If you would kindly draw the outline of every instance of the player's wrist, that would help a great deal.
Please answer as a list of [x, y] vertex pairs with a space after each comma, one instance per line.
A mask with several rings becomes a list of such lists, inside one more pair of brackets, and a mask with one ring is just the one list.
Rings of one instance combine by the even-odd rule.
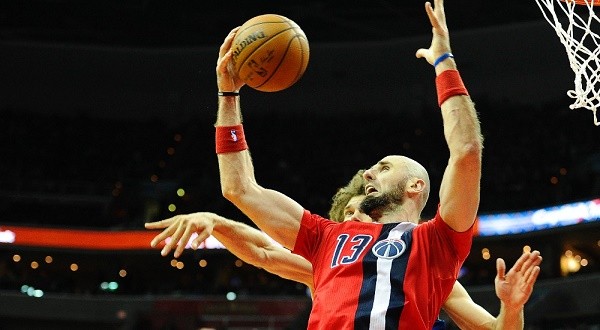
[[522, 312], [524, 308], [524, 304], [519, 303], [515, 303], [508, 301], [507, 301], [500, 299], [501, 307], [505, 312], [506, 313], [516, 314]]
[[440, 107], [445, 101], [451, 97], [459, 95], [469, 95], [469, 94], [463, 82], [459, 72], [455, 69], [446, 69], [437, 75], [436, 80], [436, 87], [438, 98], [438, 103]]
[[240, 91], [219, 91], [217, 94], [218, 96], [223, 97], [236, 97], [240, 95], [239, 92]]
[[245, 139], [244, 129], [242, 123], [237, 125], [223, 126], [215, 126], [215, 143], [216, 153], [219, 154], [243, 151], [249, 149]]
[[454, 58], [454, 55], [450, 52], [446, 52], [438, 56], [434, 61], [433, 66], [436, 67], [442, 62], [446, 60], [448, 60]]
[[216, 231], [217, 230], [225, 223], [227, 219], [217, 214], [211, 213], [209, 214], [211, 215], [209, 218], [211, 222], [214, 231], [215, 230]]
[[448, 70], [457, 69], [455, 60], [454, 59], [454, 55], [449, 49], [448, 51], [441, 53], [437, 54], [432, 64], [433, 64], [436, 74], [437, 75], [441, 74], [443, 71]]
[[440, 63], [435, 67], [435, 71], [436, 75], [437, 76], [441, 75], [444, 72], [448, 70], [457, 70], [457, 66], [453, 58], [448, 58]]

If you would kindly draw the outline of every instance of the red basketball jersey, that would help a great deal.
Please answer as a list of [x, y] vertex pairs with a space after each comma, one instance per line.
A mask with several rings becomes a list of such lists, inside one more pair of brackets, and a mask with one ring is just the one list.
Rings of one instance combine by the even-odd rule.
[[407, 222], [390, 224], [351, 222], [337, 223], [305, 211], [293, 251], [312, 262], [315, 288], [313, 305], [308, 329], [419, 329], [430, 330], [439, 314], [440, 308], [452, 289], [460, 268], [470, 250], [472, 239], [472, 230], [461, 233], [453, 231], [440, 217], [439, 212], [433, 219], [418, 226]]

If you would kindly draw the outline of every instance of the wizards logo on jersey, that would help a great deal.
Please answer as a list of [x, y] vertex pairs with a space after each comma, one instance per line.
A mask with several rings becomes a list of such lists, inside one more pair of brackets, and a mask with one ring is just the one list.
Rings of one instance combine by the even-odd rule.
[[406, 248], [406, 243], [400, 239], [393, 239], [388, 238], [380, 241], [375, 244], [372, 249], [372, 253], [379, 258], [388, 259], [394, 259], [400, 256], [405, 252]]

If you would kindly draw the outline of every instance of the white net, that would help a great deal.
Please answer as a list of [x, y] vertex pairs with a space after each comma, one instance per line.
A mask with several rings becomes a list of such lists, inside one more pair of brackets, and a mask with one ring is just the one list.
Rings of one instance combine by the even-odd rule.
[[593, 30], [600, 22], [594, 11], [596, 1], [600, 6], [600, 0], [536, 0], [545, 18], [555, 30], [566, 50], [571, 68], [575, 74], [574, 89], [567, 92], [568, 96], [574, 99], [570, 109], [583, 108], [593, 111], [595, 125], [600, 126], [596, 111], [600, 106], [600, 58], [600, 36]]

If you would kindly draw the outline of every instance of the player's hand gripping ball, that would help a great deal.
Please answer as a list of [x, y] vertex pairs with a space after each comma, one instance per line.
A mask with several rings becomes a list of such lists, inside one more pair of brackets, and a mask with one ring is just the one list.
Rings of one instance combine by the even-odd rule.
[[284, 16], [273, 14], [266, 14], [254, 17], [244, 23], [235, 35], [232, 46], [233, 50], [232, 61], [234, 73], [249, 86], [254, 89], [265, 92], [274, 92], [283, 90], [291, 86], [301, 78], [307, 68], [309, 57], [309, 45], [306, 35], [296, 23]]

